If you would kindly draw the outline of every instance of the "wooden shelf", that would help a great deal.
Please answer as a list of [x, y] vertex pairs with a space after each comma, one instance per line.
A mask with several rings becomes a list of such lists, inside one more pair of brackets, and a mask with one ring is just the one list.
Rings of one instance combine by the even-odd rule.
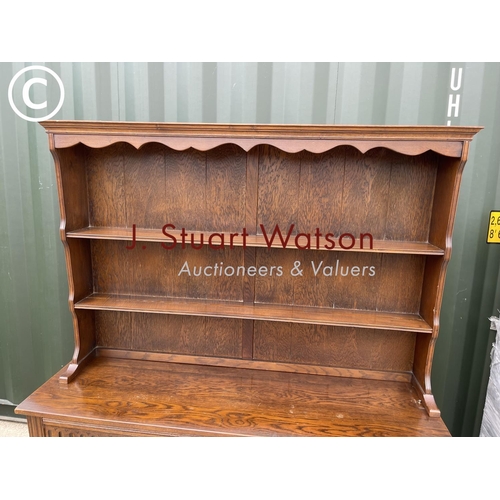
[[[323, 247], [328, 243], [322, 236], [319, 240], [319, 250], [334, 251], [347, 251], [420, 255], [444, 255], [444, 250], [427, 242], [398, 241], [388, 240], [373, 240], [373, 249], [367, 248], [368, 240], [363, 241], [365, 248], [360, 248], [360, 243], [358, 239], [352, 249], [344, 249], [337, 245], [333, 250], [328, 250]], [[66, 237], [73, 238], [132, 241], [132, 228], [100, 227], [89, 227], [67, 232]], [[160, 229], [148, 229], [136, 228], [136, 241], [169, 243], [172, 241], [165, 236]], [[246, 242], [247, 247], [267, 248], [266, 238], [261, 234], [256, 235], [247, 235]], [[181, 249], [181, 230], [168, 230], [168, 233], [174, 235], [178, 241], [176, 246]], [[194, 241], [197, 246], [200, 242], [201, 231], [185, 231], [194, 234]], [[233, 238], [233, 244], [237, 247], [243, 246], [243, 238], [239, 236]], [[271, 248], [284, 248], [281, 242], [277, 236], [272, 243]], [[226, 247], [229, 247], [231, 233], [223, 232]], [[291, 236], [286, 248], [292, 249], [296, 248]], [[315, 238], [312, 238], [311, 250], [315, 250]], [[221, 241], [217, 238], [213, 244], [217, 244]], [[208, 244], [205, 236], [203, 244]], [[336, 243], [339, 239], [333, 238]], [[210, 234], [205, 231], [205, 235]]]
[[[113, 435], [447, 435], [429, 384], [461, 176], [475, 127], [426, 127], [184, 124], [45, 121], [55, 163], [75, 346], [72, 362], [17, 408], [27, 416], [31, 436]], [[217, 264], [221, 270], [217, 282], [210, 277]], [[178, 271], [189, 261], [193, 274]]]
[[214, 301], [195, 299], [183, 299], [152, 296], [142, 296], [99, 294], [95, 293], [74, 304], [76, 309], [103, 310], [154, 313], [181, 315], [218, 317], [327, 325], [427, 333], [432, 333], [432, 327], [428, 324], [417, 314], [406, 314], [372, 311], [318, 308], [275, 304], [248, 304], [240, 302]]
[[28, 400], [19, 405], [17, 412], [28, 416], [30, 426], [47, 436], [126, 436], [130, 435], [205, 436], [450, 436], [441, 419], [430, 418], [418, 402], [419, 398], [409, 382], [368, 380], [221, 367], [187, 365], [105, 357], [94, 357], [83, 369], [82, 375], [69, 385], [59, 384], [59, 375], [54, 376]]

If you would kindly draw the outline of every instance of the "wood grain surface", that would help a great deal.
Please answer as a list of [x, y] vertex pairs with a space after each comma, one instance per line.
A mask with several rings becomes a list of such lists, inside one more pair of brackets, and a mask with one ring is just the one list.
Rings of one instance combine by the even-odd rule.
[[46, 432], [67, 435], [71, 426], [84, 435], [91, 435], [93, 426], [97, 435], [128, 433], [166, 435], [195, 435], [322, 436], [445, 436], [450, 435], [441, 419], [428, 417], [409, 383], [359, 380], [320, 376], [152, 362], [98, 357], [83, 369], [78, 378], [69, 386], [61, 386], [56, 375], [17, 408], [19, 412], [46, 420]]
[[127, 142], [137, 148], [151, 142], [158, 142], [178, 150], [184, 150], [191, 147], [204, 151], [228, 143], [236, 144], [247, 151], [259, 145], [265, 144], [280, 148], [284, 151], [294, 153], [305, 150], [315, 153], [323, 153], [337, 146], [354, 145], [361, 153], [377, 147], [383, 147], [409, 155], [416, 155], [431, 150], [441, 154], [453, 157], [462, 157], [464, 142], [469, 142], [482, 127], [408, 126], [324, 125], [225, 124], [124, 122], [60, 121], [48, 121], [41, 123], [49, 134], [54, 134], [56, 148], [65, 148], [81, 143], [94, 148], [100, 148], [119, 142]]
[[[415, 255], [443, 255], [445, 250], [427, 242], [411, 241], [379, 240], [374, 239], [371, 247], [367, 238], [363, 238], [363, 247], [358, 235], [352, 248], [343, 248], [337, 244], [335, 248], [329, 248], [332, 244], [322, 235], [319, 239], [319, 249], [315, 245], [315, 236], [310, 239], [313, 243], [311, 250], [370, 253], [391, 253]], [[132, 243], [132, 228], [103, 227], [84, 227], [67, 233], [67, 238], [115, 240], [124, 241], [128, 244]], [[161, 228], [157, 229], [148, 229], [136, 227], [136, 242], [147, 242], [172, 243], [172, 239], [166, 237]], [[268, 242], [262, 234], [249, 234], [245, 239], [246, 247], [252, 247], [269, 248]], [[194, 243], [197, 247], [201, 242], [201, 234], [205, 235], [202, 243], [206, 245], [211, 232], [203, 231], [189, 231], [189, 236], [185, 239], [190, 245], [192, 234]], [[240, 228], [237, 235], [232, 239], [233, 247], [243, 246], [242, 228]], [[181, 229], [165, 229], [168, 233], [175, 237], [178, 245], [181, 246]], [[278, 237], [270, 242], [270, 248], [283, 248], [283, 243]], [[224, 235], [226, 246], [230, 246], [230, 232], [216, 231]], [[284, 247], [292, 250], [296, 248], [294, 239], [290, 238]], [[347, 241], [346, 246], [351, 242]], [[288, 226], [285, 231], [289, 230]]]
[[[51, 436], [165, 435], [360, 436], [448, 435], [431, 392], [430, 379], [460, 182], [470, 143], [480, 127], [343, 126], [323, 125], [174, 124], [44, 121], [56, 167], [61, 218], [60, 232], [65, 251], [75, 346], [72, 362], [18, 407], [18, 412], [29, 416], [30, 435]], [[276, 227], [289, 242], [269, 239]], [[182, 232], [187, 233], [184, 247], [179, 243]]]
[[142, 296], [103, 294], [92, 294], [74, 305], [76, 309], [122, 311], [182, 315], [203, 316], [288, 322], [367, 328], [413, 332], [432, 333], [432, 328], [417, 314], [407, 314], [371, 311], [363, 311], [269, 304], [246, 304], [242, 302], [216, 301], [197, 299], [181, 299], [152, 296]]

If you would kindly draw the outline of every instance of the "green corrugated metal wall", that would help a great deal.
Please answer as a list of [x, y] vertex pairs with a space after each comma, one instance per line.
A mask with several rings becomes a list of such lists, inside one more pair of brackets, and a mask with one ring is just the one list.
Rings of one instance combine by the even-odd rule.
[[[12, 77], [21, 69], [32, 64], [42, 64], [56, 72], [62, 79], [66, 92], [65, 104], [54, 119], [204, 122], [379, 124], [446, 125], [480, 125], [486, 127], [473, 142], [463, 180], [441, 318], [441, 331], [436, 350], [432, 381], [435, 395], [445, 421], [453, 435], [478, 435], [489, 370], [489, 351], [494, 332], [490, 332], [488, 318], [500, 308], [500, 245], [487, 245], [485, 241], [489, 210], [500, 208], [500, 63], [99, 63], [1, 63], [0, 70], [0, 402], [19, 403], [71, 358], [73, 344], [71, 323], [67, 305], [68, 294], [63, 251], [58, 232], [59, 218], [54, 171], [45, 133], [38, 124], [25, 121], [14, 114], [8, 102], [7, 90]], [[46, 92], [49, 105], [53, 109], [58, 98], [57, 88], [34, 85], [32, 101], [42, 102]], [[453, 105], [460, 95], [459, 107], [449, 107], [450, 93]], [[28, 72], [19, 81], [36, 75]], [[453, 82], [451, 68], [456, 68]], [[462, 79], [457, 78], [462, 67]]]

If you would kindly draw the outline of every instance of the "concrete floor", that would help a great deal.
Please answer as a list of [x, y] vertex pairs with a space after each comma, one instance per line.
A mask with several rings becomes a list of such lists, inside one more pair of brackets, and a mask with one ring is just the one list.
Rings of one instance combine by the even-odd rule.
[[29, 437], [28, 427], [26, 423], [22, 422], [3, 420], [0, 419], [0, 437]]

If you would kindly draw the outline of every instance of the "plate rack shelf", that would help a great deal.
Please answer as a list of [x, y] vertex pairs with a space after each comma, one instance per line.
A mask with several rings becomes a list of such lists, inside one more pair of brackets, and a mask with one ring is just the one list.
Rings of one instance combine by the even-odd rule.
[[[28, 417], [33, 435], [447, 435], [431, 390], [430, 377], [461, 177], [470, 142], [480, 127], [250, 125], [51, 121], [41, 124], [46, 128], [56, 168], [61, 216], [61, 237], [65, 250], [76, 349], [70, 363], [17, 408]], [[104, 397], [116, 403], [116, 412], [98, 402]], [[229, 416], [238, 413], [236, 424]]]

